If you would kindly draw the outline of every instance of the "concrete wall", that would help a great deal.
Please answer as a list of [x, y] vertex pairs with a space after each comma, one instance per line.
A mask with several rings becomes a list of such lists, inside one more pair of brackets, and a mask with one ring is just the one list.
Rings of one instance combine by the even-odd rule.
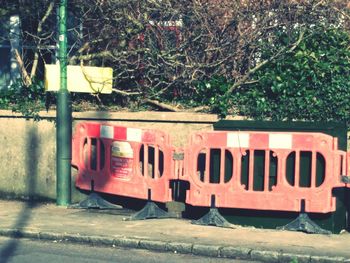
[[[0, 111], [0, 143], [1, 147], [0, 156], [0, 197], [5, 198], [19, 198], [26, 199], [30, 198], [39, 199], [47, 199], [54, 200], [56, 196], [56, 147], [55, 112], [41, 113], [42, 120], [38, 122], [31, 120], [27, 120], [19, 115], [15, 114], [10, 111]], [[116, 113], [104, 112], [86, 112], [82, 113], [73, 113], [74, 120], [73, 127], [79, 122], [84, 121], [96, 121], [105, 122], [116, 125], [123, 125], [131, 127], [159, 129], [169, 133], [175, 146], [182, 146], [186, 145], [190, 134], [196, 131], [213, 130], [213, 123], [219, 120], [216, 115], [204, 114], [178, 113], [150, 112], [120, 112]], [[81, 200], [84, 196], [77, 191], [74, 187], [74, 180], [75, 172], [73, 169], [72, 174], [72, 193], [73, 201]]]
[[6, 197], [13, 197], [26, 198], [33, 195], [45, 198], [53, 198], [55, 195], [55, 174], [56, 170], [55, 163], [55, 137], [54, 124], [46, 120], [38, 122], [28, 121], [21, 118], [4, 118], [0, 116], [0, 143], [1, 147], [0, 156], [0, 193]]
[[[54, 200], [56, 196], [56, 147], [55, 112], [41, 112], [42, 120], [37, 122], [31, 120], [27, 120], [18, 114], [15, 114], [10, 111], [0, 111], [0, 143], [1, 147], [0, 156], [0, 197], [4, 198], [39, 199], [45, 199]], [[148, 112], [139, 112], [135, 113], [125, 112], [112, 113], [108, 112], [86, 112], [82, 113], [73, 113], [74, 122], [73, 127], [79, 122], [84, 121], [101, 121], [116, 125], [123, 125], [131, 127], [159, 129], [171, 134], [173, 145], [178, 146], [185, 145], [191, 132], [203, 130], [212, 130], [212, 124], [218, 120], [216, 115], [203, 114]], [[72, 184], [72, 191], [73, 201], [77, 201], [83, 198], [83, 195], [78, 192]], [[72, 173], [74, 182], [75, 171], [73, 169]]]

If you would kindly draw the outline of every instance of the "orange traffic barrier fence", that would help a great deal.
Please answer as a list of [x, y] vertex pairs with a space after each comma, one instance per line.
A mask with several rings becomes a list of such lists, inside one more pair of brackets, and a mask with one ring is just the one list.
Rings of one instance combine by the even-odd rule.
[[164, 202], [171, 201], [172, 197], [169, 181], [175, 178], [174, 168], [175, 162], [173, 158], [174, 149], [171, 145], [169, 136], [163, 132], [155, 130], [130, 128], [105, 124], [93, 123], [79, 123], [76, 128], [73, 139], [73, 152], [72, 165], [78, 169], [76, 181], [76, 186], [81, 189], [88, 190], [142, 199], [152, 199], [153, 201]]
[[161, 202], [173, 201], [171, 181], [188, 181], [189, 188], [186, 192], [186, 203], [195, 206], [264, 210], [324, 213], [335, 211], [336, 199], [332, 195], [333, 188], [350, 186], [350, 153], [338, 150], [337, 138], [321, 133], [267, 132], [235, 132], [221, 131], [199, 132], [192, 135], [188, 145], [183, 151], [171, 146], [170, 136], [160, 130], [140, 129], [96, 123], [79, 123], [76, 128], [73, 139], [72, 165], [78, 168], [76, 186], [81, 189]]
[[337, 139], [323, 133], [261, 132], [238, 132], [214, 131], [212, 132], [199, 132], [193, 135], [185, 152], [184, 169], [179, 175], [180, 180], [190, 181], [190, 188], [186, 194], [186, 203], [195, 206], [211, 206], [214, 197], [216, 207], [264, 210], [305, 212], [326, 213], [335, 211], [336, 201], [332, 194], [332, 190], [337, 187], [345, 187], [342, 178], [347, 168], [347, 175], [350, 175], [349, 166], [349, 153], [338, 150]]

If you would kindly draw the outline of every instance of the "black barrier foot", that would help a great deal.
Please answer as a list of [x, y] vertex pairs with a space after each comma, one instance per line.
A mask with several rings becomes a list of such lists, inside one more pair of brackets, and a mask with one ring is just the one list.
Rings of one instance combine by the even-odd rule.
[[211, 207], [208, 213], [204, 215], [204, 216], [197, 220], [194, 220], [190, 223], [194, 224], [199, 225], [207, 225], [220, 227], [229, 228], [234, 228], [234, 225], [231, 224], [221, 215], [216, 207], [215, 202], [215, 195], [212, 195], [211, 198]]
[[277, 227], [278, 230], [299, 231], [304, 232], [306, 233], [321, 234], [331, 234], [331, 232], [323, 229], [313, 222], [306, 213], [300, 213], [298, 217], [287, 225], [281, 227]]
[[74, 204], [68, 207], [68, 208], [77, 209], [99, 209], [103, 210], [114, 209], [122, 209], [122, 207], [118, 205], [115, 205], [105, 200], [97, 194], [98, 193], [93, 192], [85, 199], [77, 204]]
[[143, 209], [133, 215], [129, 218], [124, 219], [128, 221], [139, 220], [151, 219], [160, 218], [171, 218], [170, 214], [158, 207], [154, 202], [150, 201], [148, 201]]
[[278, 230], [299, 231], [307, 233], [322, 234], [331, 234], [331, 232], [327, 230], [324, 230], [311, 220], [305, 211], [305, 199], [301, 200], [301, 211], [298, 217], [287, 225], [281, 227], [277, 227]]
[[158, 207], [151, 199], [151, 189], [148, 189], [148, 200], [144, 208], [130, 217], [131, 218], [129, 218], [124, 219], [128, 221], [139, 220], [151, 219], [160, 218], [169, 218], [171, 217], [170, 214]]
[[217, 208], [210, 208], [209, 212], [198, 220], [194, 220], [191, 222], [192, 224], [201, 225], [205, 225], [221, 227], [228, 228], [234, 228], [234, 226], [227, 221], [219, 212]]

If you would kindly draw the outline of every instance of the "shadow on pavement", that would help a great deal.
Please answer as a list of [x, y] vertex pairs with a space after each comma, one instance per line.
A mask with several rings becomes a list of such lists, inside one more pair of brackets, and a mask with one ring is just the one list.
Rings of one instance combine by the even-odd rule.
[[[37, 128], [36, 124], [31, 125], [27, 134], [26, 143], [26, 148], [24, 152], [25, 156], [25, 168], [26, 174], [25, 173], [26, 180], [25, 178], [26, 191], [31, 201], [32, 197], [31, 196], [34, 192], [36, 187], [37, 175], [37, 164], [39, 160], [39, 153], [38, 149], [39, 141], [37, 132]], [[25, 204], [18, 216], [16, 221], [12, 227], [12, 229], [21, 229], [25, 228], [27, 224], [31, 217], [31, 209], [37, 205], [33, 202], [25, 202]], [[13, 238], [3, 245], [0, 250], [0, 259], [1, 263], [6, 263], [16, 252], [19, 243], [19, 239]]]

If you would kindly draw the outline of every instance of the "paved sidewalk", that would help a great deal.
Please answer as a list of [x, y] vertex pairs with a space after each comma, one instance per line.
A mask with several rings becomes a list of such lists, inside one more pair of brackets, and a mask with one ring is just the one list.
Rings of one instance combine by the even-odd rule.
[[120, 210], [108, 212], [96, 210], [80, 210], [58, 207], [53, 204], [45, 204], [39, 203], [32, 205], [22, 202], [0, 200], [0, 235], [7, 236], [51, 240], [55, 242], [79, 242], [94, 245], [128, 247], [182, 253], [191, 253], [204, 256], [237, 258], [269, 262], [327, 262], [350, 262], [350, 251], [348, 247], [350, 243], [350, 234], [346, 233], [337, 235], [314, 235], [297, 232], [258, 229], [243, 227], [232, 229], [193, 225], [188, 220], [176, 219], [157, 219], [138, 221], [125, 221], [124, 218], [130, 216], [130, 211]]

